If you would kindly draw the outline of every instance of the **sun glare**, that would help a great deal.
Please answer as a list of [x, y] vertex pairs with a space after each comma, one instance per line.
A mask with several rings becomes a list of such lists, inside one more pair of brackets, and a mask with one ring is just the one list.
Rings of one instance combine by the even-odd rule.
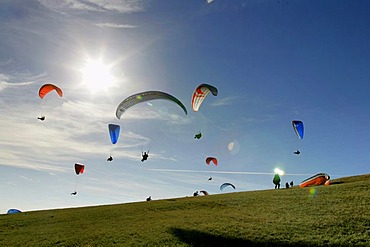
[[92, 60], [87, 62], [83, 69], [82, 68], [83, 81], [91, 91], [95, 92], [97, 91], [104, 90], [114, 85], [114, 78], [111, 73], [110, 68], [111, 70], [110, 66], [104, 64], [102, 61], [98, 60]]
[[284, 171], [278, 168], [275, 168], [274, 172], [280, 175], [284, 175], [286, 173]]

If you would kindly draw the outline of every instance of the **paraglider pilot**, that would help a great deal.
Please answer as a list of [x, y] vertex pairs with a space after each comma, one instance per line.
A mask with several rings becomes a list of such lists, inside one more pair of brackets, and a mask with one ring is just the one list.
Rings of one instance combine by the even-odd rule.
[[146, 201], [151, 201], [152, 200], [150, 195], [147, 199], [146, 197]]
[[294, 154], [299, 155], [300, 153], [300, 151], [298, 150], [294, 152]]
[[77, 191], [73, 192], [72, 191], [71, 195], [76, 195], [77, 193]]
[[146, 153], [148, 152], [144, 152], [143, 154], [142, 152], [142, 158], [141, 160], [143, 163], [146, 159], [147, 161], [147, 159], [149, 155], [147, 154], [150, 152]]
[[193, 194], [193, 196], [198, 196], [199, 195], [198, 191], [195, 191]]
[[113, 159], [113, 157], [111, 156], [106, 160], [108, 161], [112, 161]]
[[36, 118], [40, 120], [43, 121], [45, 120], [45, 116], [41, 116], [41, 117]]
[[210, 181], [212, 180], [212, 177], [211, 177], [207, 180]]

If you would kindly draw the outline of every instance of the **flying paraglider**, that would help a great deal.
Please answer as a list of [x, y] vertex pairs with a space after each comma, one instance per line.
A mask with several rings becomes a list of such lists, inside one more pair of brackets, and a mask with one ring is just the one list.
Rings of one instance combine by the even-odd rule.
[[[63, 96], [63, 92], [60, 88], [53, 84], [45, 84], [41, 86], [38, 93], [40, 98], [42, 99], [48, 94], [52, 91], [56, 91], [57, 94], [61, 97]], [[45, 116], [42, 116], [37, 118], [42, 121], [44, 121], [45, 120]]]
[[329, 185], [330, 183], [330, 177], [328, 174], [324, 173], [319, 173], [313, 176], [308, 178], [300, 183], [299, 186], [301, 188], [310, 186], [323, 185]]
[[187, 110], [185, 106], [181, 103], [182, 102], [173, 96], [164, 92], [158, 91], [145, 91], [147, 92], [143, 92], [132, 95], [122, 101], [118, 106], [116, 110], [116, 116], [119, 120], [120, 119], [124, 112], [131, 107], [137, 104], [151, 100], [162, 99], [171, 101], [175, 103], [182, 108], [185, 113], [186, 114], [187, 114]]
[[234, 189], [235, 189], [235, 186], [233, 184], [229, 183], [224, 183], [220, 186], [220, 190], [222, 190], [227, 187], [230, 186]]
[[[110, 136], [111, 143], [113, 144], [113, 145], [117, 143], [119, 136], [120, 130], [120, 126], [115, 124], [108, 124], [108, 128]], [[113, 158], [110, 154], [110, 157], [106, 160], [108, 161], [112, 161], [113, 159]]]
[[216, 167], [218, 164], [218, 160], [216, 158], [212, 157], [207, 157], [206, 160], [206, 164], [209, 165], [210, 165], [211, 162], [213, 162]]
[[[304, 136], [304, 125], [302, 121], [298, 120], [293, 120], [292, 123], [293, 128], [298, 138], [302, 140]], [[300, 151], [298, 150], [294, 152], [294, 154], [299, 155], [300, 153]]]
[[[84, 173], [85, 166], [81, 164], [77, 163], [76, 162], [74, 168], [76, 175], [78, 175]], [[71, 195], [76, 195], [77, 193], [77, 176], [76, 178], [76, 183], [74, 192], [71, 193]]]
[[202, 104], [204, 100], [210, 92], [215, 96], [219, 95], [218, 94], [218, 92], [217, 88], [211, 85], [207, 84], [202, 84], [198, 86], [197, 87], [192, 95], [192, 99], [191, 102], [193, 111], [197, 112]]

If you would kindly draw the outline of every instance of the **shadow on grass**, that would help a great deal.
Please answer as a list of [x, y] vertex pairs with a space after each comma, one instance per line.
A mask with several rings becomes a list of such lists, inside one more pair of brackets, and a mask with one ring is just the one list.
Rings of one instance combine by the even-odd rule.
[[198, 230], [183, 229], [179, 228], [170, 228], [170, 232], [181, 241], [191, 246], [246, 246], [250, 247], [259, 246], [287, 246], [291, 247], [296, 246], [309, 247], [313, 246], [313, 245], [302, 242], [289, 243], [285, 242], [272, 242], [274, 241], [269, 242], [257, 241], [248, 240], [240, 238], [236, 238], [224, 236], [214, 235], [210, 233], [198, 231]]

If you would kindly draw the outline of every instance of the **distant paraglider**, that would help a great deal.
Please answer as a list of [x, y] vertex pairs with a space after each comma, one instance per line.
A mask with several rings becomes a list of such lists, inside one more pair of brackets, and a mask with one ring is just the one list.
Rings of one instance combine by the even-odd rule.
[[229, 183], [223, 183], [220, 187], [221, 192], [224, 188], [225, 188], [229, 186], [233, 188], [234, 190], [236, 188], [233, 184]]
[[[74, 169], [76, 174], [77, 175], [84, 173], [85, 166], [84, 165], [79, 163], [75, 163]], [[71, 193], [71, 195], [76, 195], [77, 193], [77, 177], [76, 178], [76, 183], [74, 192]]]
[[300, 183], [299, 186], [301, 188], [310, 186], [325, 185], [329, 185], [330, 183], [330, 177], [328, 174], [324, 173], [319, 173], [313, 176], [308, 178]]
[[202, 84], [198, 86], [197, 86], [192, 96], [192, 98], [191, 102], [193, 111], [197, 112], [205, 99], [210, 92], [215, 96], [219, 95], [218, 94], [218, 92], [217, 88], [211, 85], [207, 84]]
[[131, 107], [137, 104], [151, 100], [162, 99], [171, 101], [175, 103], [179, 106], [181, 107], [185, 114], [187, 114], [187, 110], [185, 106], [181, 103], [182, 102], [173, 96], [164, 92], [158, 91], [145, 91], [147, 92], [143, 92], [132, 95], [122, 101], [118, 106], [116, 110], [116, 116], [119, 120], [120, 119], [124, 112]]
[[[113, 144], [113, 145], [117, 143], [119, 136], [120, 130], [120, 126], [115, 124], [108, 124], [108, 128], [110, 136], [111, 143]], [[112, 161], [113, 159], [113, 158], [110, 154], [110, 157], [106, 160], [108, 161]]]
[[[41, 86], [39, 90], [39, 97], [42, 99], [48, 94], [53, 91], [54, 91], [61, 97], [63, 96], [63, 92], [60, 88], [53, 84], [45, 84]], [[46, 117], [44, 116], [40, 116], [42, 117], [38, 117], [38, 118], [40, 121], [44, 121]]]
[[[293, 120], [292, 123], [293, 128], [298, 138], [302, 140], [304, 136], [304, 125], [302, 121], [298, 120]], [[294, 154], [299, 155], [300, 153], [301, 152], [297, 149], [298, 150], [294, 152]]]

